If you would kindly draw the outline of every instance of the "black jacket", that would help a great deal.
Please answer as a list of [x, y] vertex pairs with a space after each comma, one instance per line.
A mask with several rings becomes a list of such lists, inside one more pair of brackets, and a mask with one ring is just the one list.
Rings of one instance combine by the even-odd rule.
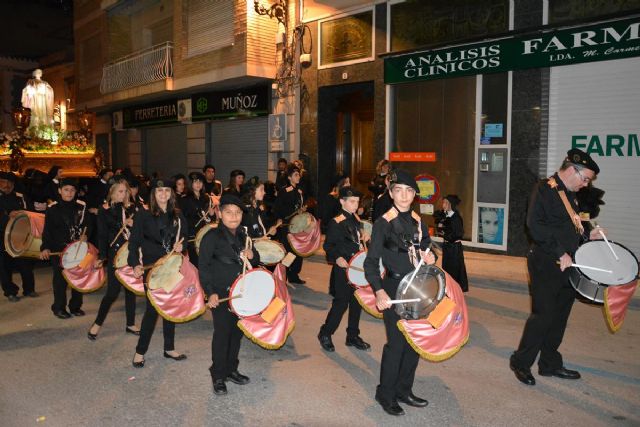
[[286, 220], [294, 214], [299, 209], [304, 205], [304, 196], [303, 191], [291, 185], [279, 191], [274, 208], [275, 218]]
[[162, 213], [158, 216], [154, 216], [150, 211], [142, 210], [134, 217], [134, 221], [129, 242], [129, 250], [128, 265], [132, 267], [140, 265], [139, 256], [139, 249], [142, 249], [143, 261], [143, 265], [152, 265], [161, 257], [171, 252], [176, 241], [176, 237], [179, 233], [177, 240], [183, 239], [183, 247], [186, 248], [187, 236], [187, 224], [184, 217], [180, 212], [177, 216], [172, 212], [166, 212]]
[[113, 260], [118, 249], [123, 245], [126, 240], [126, 236], [124, 232], [119, 235], [113, 246], [110, 246], [118, 234], [122, 227], [123, 223], [122, 217], [124, 212], [125, 218], [132, 218], [135, 213], [135, 207], [131, 204], [129, 208], [125, 208], [121, 202], [112, 206], [104, 206], [99, 209], [97, 220], [99, 258]]
[[326, 237], [323, 247], [326, 253], [327, 261], [334, 264], [338, 258], [342, 257], [348, 262], [354, 254], [360, 250], [359, 233], [361, 236], [362, 230], [362, 225], [356, 216], [343, 210], [340, 214], [329, 221]]
[[259, 207], [247, 206], [247, 210], [243, 213], [242, 226], [247, 227], [247, 230], [250, 237], [254, 239], [264, 237], [273, 223], [265, 211]]
[[208, 223], [207, 218], [209, 221], [213, 218], [207, 214], [211, 199], [206, 194], [202, 194], [198, 199], [192, 192], [181, 200], [181, 206], [182, 212], [188, 224], [188, 234], [190, 238], [195, 236], [198, 230], [206, 224]]
[[462, 239], [464, 233], [462, 216], [461, 218], [459, 212], [454, 210], [452, 217], [447, 217], [445, 212], [441, 211], [436, 212], [434, 216], [437, 220], [437, 230], [442, 236], [445, 242], [452, 243]]
[[42, 238], [41, 250], [49, 250], [53, 252], [57, 252], [61, 251], [70, 243], [79, 239], [84, 228], [87, 228], [86, 236], [91, 235], [92, 227], [91, 215], [88, 214], [85, 203], [78, 200], [67, 202], [61, 200], [50, 205], [45, 213], [45, 223]]

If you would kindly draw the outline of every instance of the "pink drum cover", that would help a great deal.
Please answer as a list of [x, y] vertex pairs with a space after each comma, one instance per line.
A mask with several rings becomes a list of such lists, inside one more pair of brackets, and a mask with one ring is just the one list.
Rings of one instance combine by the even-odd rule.
[[[78, 291], [84, 293], [88, 293], [96, 291], [102, 287], [106, 281], [106, 276], [104, 268], [97, 269], [93, 268], [93, 262], [86, 270], [79, 266], [69, 269], [63, 269], [63, 275], [69, 286]], [[88, 253], [96, 260], [98, 256], [98, 249], [90, 243], [88, 243]]]
[[41, 213], [32, 212], [28, 211], [23, 211], [28, 217], [30, 222], [31, 230], [32, 235], [37, 238], [41, 237], [43, 232], [45, 220], [45, 215]]
[[115, 275], [118, 281], [126, 288], [138, 296], [143, 296], [145, 293], [143, 279], [143, 277], [136, 278], [133, 273], [133, 268], [128, 265], [115, 270]]
[[354, 294], [357, 300], [364, 310], [369, 314], [379, 319], [383, 319], [383, 314], [377, 309], [376, 304], [376, 297], [374, 292], [371, 286], [365, 286], [363, 287], [359, 287], [355, 289]]
[[456, 354], [467, 341], [469, 337], [469, 323], [464, 295], [459, 285], [446, 271], [446, 295], [457, 305], [438, 329], [434, 329], [425, 319], [413, 320], [399, 320], [396, 325], [404, 335], [408, 342], [421, 357], [433, 362], [443, 361], [450, 358]]
[[194, 265], [190, 263], [188, 257], [185, 257], [179, 270], [183, 277], [170, 293], [161, 288], [151, 290], [147, 288], [147, 296], [152, 304], [163, 318], [176, 323], [181, 323], [190, 321], [198, 317], [204, 313], [206, 308], [204, 297], [204, 292], [199, 281], [198, 270]]
[[605, 319], [610, 330], [614, 333], [620, 329], [624, 321], [628, 305], [637, 287], [637, 279], [625, 285], [613, 286], [609, 286], [605, 289], [604, 296], [604, 304], [603, 308]]
[[259, 314], [243, 318], [238, 321], [238, 326], [248, 338], [255, 343], [266, 349], [273, 350], [281, 348], [285, 343], [287, 338], [295, 326], [295, 319], [292, 302], [286, 286], [286, 269], [283, 264], [278, 264], [275, 269], [273, 274], [275, 282], [275, 296], [280, 298], [286, 303], [286, 307], [277, 315], [271, 324], [265, 321]]
[[320, 247], [321, 241], [320, 221], [315, 219], [314, 226], [307, 232], [303, 231], [296, 234], [288, 233], [287, 238], [294, 252], [301, 257], [306, 257], [310, 256]]

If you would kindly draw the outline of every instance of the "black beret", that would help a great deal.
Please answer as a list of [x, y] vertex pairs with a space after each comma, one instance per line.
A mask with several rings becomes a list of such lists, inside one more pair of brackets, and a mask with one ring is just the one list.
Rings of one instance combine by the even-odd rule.
[[199, 172], [193, 172], [189, 174], [189, 179], [193, 182], [197, 180], [198, 180], [204, 183], [205, 181], [205, 175]]
[[224, 205], [229, 205], [229, 204], [238, 206], [242, 211], [245, 211], [245, 205], [244, 205], [239, 197], [235, 195], [227, 193], [225, 193], [221, 196], [220, 203], [220, 208], [221, 210]]
[[344, 186], [346, 187], [341, 187], [339, 190], [339, 198], [358, 197], [362, 197], [362, 193], [355, 188], [354, 188], [350, 186]]
[[571, 163], [582, 166], [591, 170], [597, 175], [600, 171], [599, 167], [590, 155], [577, 148], [573, 148], [567, 152], [567, 156], [564, 160]]
[[417, 195], [419, 193], [419, 189], [415, 179], [410, 173], [404, 170], [394, 170], [390, 175], [390, 179], [391, 185], [396, 184], [401, 184], [406, 185], [414, 189]]
[[454, 194], [450, 194], [444, 197], [447, 199], [451, 205], [452, 208], [454, 208], [459, 204], [461, 203], [461, 199], [456, 195]]
[[59, 182], [59, 188], [63, 188], [65, 186], [73, 186], [77, 190], [79, 187], [78, 181], [75, 179], [67, 177], [68, 178], [62, 178]]
[[0, 171], [0, 179], [2, 179], [10, 181], [10, 182], [14, 183], [16, 182], [16, 178], [14, 174], [11, 172]]
[[159, 178], [154, 180], [153, 180], [150, 187], [150, 190], [154, 190], [157, 188], [173, 188], [174, 184], [174, 182], [169, 179], [165, 179]]

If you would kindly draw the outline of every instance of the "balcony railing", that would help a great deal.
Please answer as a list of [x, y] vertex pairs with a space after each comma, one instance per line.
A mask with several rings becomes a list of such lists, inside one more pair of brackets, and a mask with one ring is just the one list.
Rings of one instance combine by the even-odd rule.
[[102, 94], [106, 94], [152, 83], [173, 77], [173, 67], [172, 60], [173, 42], [165, 42], [146, 49], [138, 51], [104, 65], [100, 89]]

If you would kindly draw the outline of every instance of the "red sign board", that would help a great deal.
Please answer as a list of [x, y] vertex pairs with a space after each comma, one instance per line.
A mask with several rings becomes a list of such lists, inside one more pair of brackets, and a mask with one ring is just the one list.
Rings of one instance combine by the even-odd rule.
[[389, 160], [392, 162], [436, 162], [436, 152], [391, 152], [389, 155]]

